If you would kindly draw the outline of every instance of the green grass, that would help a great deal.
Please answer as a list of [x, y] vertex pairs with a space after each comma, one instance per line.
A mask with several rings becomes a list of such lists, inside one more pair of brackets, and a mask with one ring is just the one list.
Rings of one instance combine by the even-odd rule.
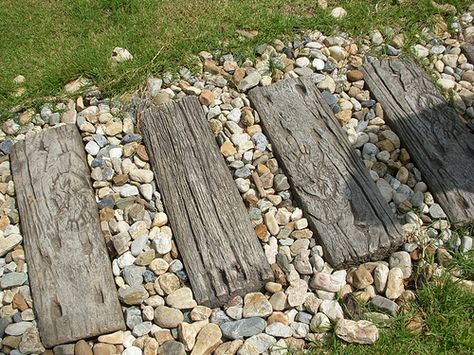
[[[104, 91], [117, 94], [136, 89], [149, 74], [160, 74], [164, 70], [175, 70], [181, 65], [186, 65], [191, 55], [203, 50], [214, 52], [230, 52], [250, 58], [256, 45], [309, 29], [318, 29], [329, 35], [339, 29], [357, 36], [368, 33], [375, 28], [382, 29], [387, 25], [402, 28], [407, 35], [408, 43], [412, 42], [422, 26], [428, 24], [437, 10], [432, 7], [429, 0], [409, 0], [398, 6], [395, 1], [373, 1], [357, 0], [330, 2], [330, 7], [336, 3], [347, 9], [349, 15], [339, 22], [330, 17], [329, 10], [318, 9], [316, 0], [217, 0], [213, 1], [185, 0], [39, 0], [3, 0], [0, 9], [0, 112], [20, 103], [24, 104], [45, 96], [59, 94], [65, 83], [82, 75], [89, 77]], [[114, 68], [110, 64], [111, 50], [117, 46], [126, 48], [134, 55], [134, 60]], [[26, 93], [19, 98], [11, 94], [16, 89], [12, 79], [19, 74], [26, 76]], [[251, 40], [241, 38], [234, 32], [238, 29], [258, 29], [259, 35]], [[460, 9], [465, 9], [470, 2], [463, 0], [442, 1], [456, 5]]]
[[[407, 311], [395, 319], [389, 329], [381, 329], [379, 339], [374, 345], [363, 345], [347, 344], [340, 340], [333, 334], [326, 344], [315, 347], [305, 355], [312, 355], [324, 353], [331, 354], [349, 354], [353, 355], [382, 354], [399, 355], [412, 354], [474, 354], [474, 295], [463, 289], [447, 275], [438, 280], [430, 282], [420, 288], [417, 294], [417, 303], [411, 304]], [[470, 252], [454, 258], [450, 270], [460, 270], [465, 278], [473, 277], [474, 253]], [[421, 333], [415, 333], [406, 328], [415, 315], [419, 316], [423, 327]]]

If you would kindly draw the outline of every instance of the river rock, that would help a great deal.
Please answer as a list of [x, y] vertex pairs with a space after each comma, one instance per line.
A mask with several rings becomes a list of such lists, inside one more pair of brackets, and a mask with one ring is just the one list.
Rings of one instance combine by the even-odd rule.
[[179, 309], [190, 309], [196, 307], [197, 305], [196, 301], [193, 298], [192, 290], [186, 286], [175, 291], [166, 297], [166, 303], [171, 307]]
[[340, 319], [337, 323], [335, 328], [335, 332], [337, 336], [345, 341], [350, 343], [367, 344], [373, 344], [378, 338], [378, 329], [372, 322], [364, 320], [355, 321], [346, 319]]
[[403, 277], [403, 273], [401, 269], [397, 267], [395, 267], [389, 271], [388, 276], [387, 285], [385, 293], [386, 297], [390, 299], [396, 299], [402, 294], [404, 290]]
[[264, 331], [266, 324], [265, 320], [257, 317], [253, 317], [230, 322], [225, 322], [220, 325], [222, 332], [226, 338], [233, 339], [239, 339], [245, 337], [249, 337], [260, 333]]
[[220, 345], [221, 341], [222, 332], [218, 325], [211, 323], [203, 327], [196, 338], [196, 342], [193, 349], [191, 353], [193, 355], [205, 355], [210, 354]]
[[163, 328], [176, 328], [184, 320], [183, 315], [181, 311], [176, 309], [164, 306], [158, 306], [155, 310], [155, 315], [154, 320], [157, 325]]
[[246, 295], [244, 299], [243, 316], [244, 318], [257, 317], [265, 317], [270, 315], [273, 311], [271, 303], [267, 299], [261, 292], [257, 292], [255, 293], [250, 293]]

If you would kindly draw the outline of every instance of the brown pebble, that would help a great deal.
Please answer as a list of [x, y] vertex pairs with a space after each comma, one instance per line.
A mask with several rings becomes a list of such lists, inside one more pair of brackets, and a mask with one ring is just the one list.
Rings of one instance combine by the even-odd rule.
[[257, 236], [260, 240], [264, 240], [266, 238], [267, 234], [267, 226], [266, 228], [265, 224], [259, 224], [255, 227], [255, 231], [257, 235]]
[[14, 295], [12, 302], [13, 308], [16, 309], [20, 310], [21, 312], [29, 308], [28, 304], [26, 302], [25, 298], [19, 293], [18, 293]]
[[74, 354], [77, 355], [92, 355], [93, 353], [92, 349], [91, 348], [88, 343], [84, 340], [79, 340], [75, 345], [74, 350]]
[[113, 179], [114, 184], [118, 186], [122, 186], [123, 185], [129, 181], [128, 176], [128, 174], [119, 174], [114, 176]]
[[98, 343], [94, 345], [93, 350], [93, 354], [96, 355], [114, 355], [116, 351], [115, 346], [111, 344], [99, 343]]
[[284, 286], [288, 285], [287, 284], [287, 280], [285, 275], [283, 271], [278, 264], [275, 263], [271, 265], [275, 278], [275, 282], [282, 284]]
[[269, 325], [277, 322], [287, 325], [289, 324], [289, 320], [287, 315], [285, 313], [281, 312], [273, 312], [269, 317], [267, 320], [267, 324]]
[[148, 162], [149, 160], [148, 153], [147, 155], [146, 149], [144, 145], [139, 145], [137, 148], [137, 154], [140, 159]]
[[10, 223], [10, 221], [7, 215], [4, 215], [0, 217], [0, 230], [5, 230], [6, 228]]
[[199, 100], [202, 105], [208, 106], [214, 102], [215, 98], [214, 94], [210, 90], [206, 89], [203, 89], [199, 97]]
[[358, 81], [363, 79], [364, 77], [363, 73], [359, 70], [352, 70], [347, 73], [347, 78], [349, 82], [353, 82]]

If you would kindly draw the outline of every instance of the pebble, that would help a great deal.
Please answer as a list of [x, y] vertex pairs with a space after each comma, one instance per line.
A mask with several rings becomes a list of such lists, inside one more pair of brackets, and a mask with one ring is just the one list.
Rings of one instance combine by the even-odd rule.
[[9, 288], [23, 285], [28, 279], [28, 277], [26, 273], [18, 272], [11, 272], [6, 274], [5, 274], [1, 277], [0, 281], [0, 285], [1, 289], [5, 289]]
[[94, 141], [89, 141], [85, 146], [85, 150], [90, 154], [93, 156], [97, 155], [100, 149], [100, 146]]
[[310, 60], [306, 57], [300, 57], [296, 59], [295, 64], [297, 66], [301, 68], [306, 67], [310, 65]]
[[386, 265], [381, 263], [375, 268], [374, 273], [374, 285], [377, 292], [382, 293], [384, 292], [387, 284], [389, 269]]
[[273, 337], [267, 334], [259, 334], [251, 337], [245, 341], [245, 345], [250, 346], [251, 346], [256, 349], [258, 353], [266, 353], [269, 348], [274, 344], [276, 343], [276, 339]]
[[29, 322], [25, 322], [23, 321], [16, 323], [12, 323], [6, 326], [5, 330], [5, 334], [12, 336], [18, 336], [23, 334], [28, 328], [33, 327], [33, 323]]
[[183, 344], [174, 340], [169, 340], [161, 345], [158, 349], [157, 355], [186, 355], [186, 353], [185, 348]]
[[[45, 348], [42, 344], [40, 337], [39, 332], [36, 326], [33, 326], [26, 329], [24, 333], [22, 334], [20, 343], [19, 344], [18, 349], [21, 353], [26, 354], [39, 354], [45, 352]], [[75, 355], [92, 355], [92, 351], [87, 352], [83, 351], [84, 352], [76, 353], [75, 351]]]
[[162, 232], [158, 232], [154, 237], [152, 243], [153, 247], [159, 255], [164, 255], [170, 252], [172, 248], [172, 237], [169, 235]]
[[331, 16], [337, 19], [341, 19], [347, 16], [347, 12], [344, 8], [340, 7], [335, 7], [331, 12]]
[[380, 295], [376, 295], [370, 302], [371, 305], [377, 310], [388, 314], [392, 316], [396, 316], [397, 315], [399, 310], [399, 306], [396, 303], [389, 299], [381, 296]]
[[435, 203], [434, 203], [430, 206], [429, 211], [429, 213], [432, 218], [435, 219], [443, 219], [448, 217], [446, 215], [439, 204]]
[[292, 336], [293, 331], [292, 330], [289, 326], [279, 322], [275, 322], [267, 326], [265, 330], [265, 333], [275, 337], [279, 337], [286, 338]]
[[315, 273], [309, 284], [311, 288], [325, 291], [330, 292], [338, 292], [345, 284], [345, 278], [337, 277], [333, 275], [323, 272]]
[[357, 289], [364, 289], [368, 286], [372, 284], [374, 280], [370, 272], [362, 265], [361, 265], [353, 272], [351, 276], [352, 278], [352, 285]]
[[333, 300], [323, 300], [321, 303], [320, 307], [320, 311], [326, 315], [331, 321], [335, 321], [335, 320], [344, 318], [343, 315], [343, 311], [341, 307], [337, 301]]
[[191, 289], [187, 287], [183, 287], [175, 291], [166, 297], [166, 303], [171, 307], [179, 309], [190, 309], [196, 307], [197, 305], [196, 301], [193, 299], [193, 295]]
[[285, 292], [287, 295], [287, 300], [288, 304], [292, 307], [296, 307], [300, 306], [304, 303], [307, 298], [307, 293], [308, 285], [306, 281], [299, 279], [291, 282], [289, 287], [287, 288]]
[[378, 339], [379, 333], [377, 328], [372, 322], [364, 320], [355, 321], [347, 319], [340, 319], [336, 324], [335, 328], [335, 332], [338, 337], [349, 343], [366, 344], [373, 344]]
[[140, 355], [142, 354], [142, 350], [138, 347], [134, 346], [131, 346], [127, 348], [122, 352], [122, 355]]
[[142, 303], [145, 299], [147, 299], [149, 295], [145, 288], [141, 285], [138, 285], [127, 288], [121, 288], [118, 292], [120, 301], [128, 305], [138, 305]]
[[261, 79], [261, 74], [257, 71], [253, 71], [244, 78], [238, 85], [239, 92], [240, 91], [244, 92], [258, 85]]
[[122, 344], [123, 342], [124, 331], [117, 331], [109, 334], [102, 335], [98, 337], [98, 341], [102, 343], [113, 344]]
[[244, 318], [259, 317], [264, 317], [268, 316], [272, 313], [273, 309], [271, 304], [263, 294], [259, 292], [249, 293], [245, 295], [244, 299], [243, 316]]
[[396, 267], [401, 269], [403, 274], [403, 278], [406, 279], [410, 277], [412, 273], [412, 265], [411, 258], [409, 253], [405, 251], [400, 251], [392, 254], [389, 259], [389, 264], [391, 269], [396, 268]]
[[330, 330], [331, 326], [331, 322], [329, 318], [324, 313], [318, 312], [312, 318], [310, 324], [310, 330], [313, 332], [320, 333], [324, 333]]
[[210, 354], [220, 345], [221, 341], [222, 332], [218, 325], [210, 323], [204, 326], [201, 330], [197, 336], [195, 345], [194, 346], [192, 352], [193, 355], [203, 355]]
[[225, 322], [220, 325], [223, 334], [226, 338], [233, 339], [239, 339], [245, 337], [249, 337], [263, 332], [266, 326], [266, 321], [262, 318], [255, 317], [251, 318], [247, 318], [239, 320], [229, 322]]
[[387, 298], [392, 299], [396, 299], [402, 294], [404, 290], [403, 277], [403, 272], [400, 268], [396, 267], [389, 271], [388, 276], [387, 284], [385, 293]]
[[164, 306], [158, 306], [155, 310], [155, 315], [154, 320], [157, 325], [163, 328], [176, 328], [184, 319], [182, 312], [180, 310]]

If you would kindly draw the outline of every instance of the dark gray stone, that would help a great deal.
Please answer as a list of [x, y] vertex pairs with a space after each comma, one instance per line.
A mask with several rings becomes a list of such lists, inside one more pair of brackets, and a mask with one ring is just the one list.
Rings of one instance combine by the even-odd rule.
[[170, 341], [165, 342], [162, 346], [158, 348], [157, 355], [186, 355], [185, 348], [183, 344], [174, 340], [170, 340]]
[[379, 295], [376, 295], [371, 301], [370, 303], [375, 309], [384, 313], [386, 313], [392, 316], [396, 316], [397, 315], [399, 310], [399, 306], [393, 301], [387, 298], [383, 297]]

